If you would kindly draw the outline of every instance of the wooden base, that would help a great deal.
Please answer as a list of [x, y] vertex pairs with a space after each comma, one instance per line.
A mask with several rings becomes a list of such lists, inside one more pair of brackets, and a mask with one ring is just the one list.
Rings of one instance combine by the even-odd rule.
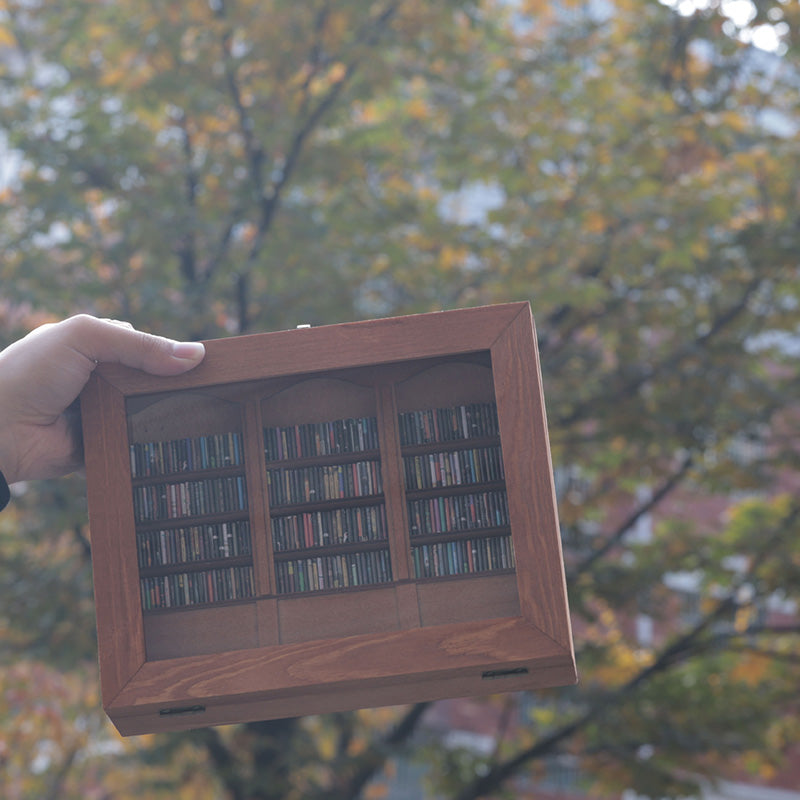
[[133, 684], [122, 691], [105, 709], [122, 735], [190, 729], [207, 725], [280, 718], [472, 695], [483, 695], [574, 683], [577, 678], [572, 654], [516, 617], [483, 622], [468, 622], [407, 631], [342, 638], [145, 663]]
[[217, 607], [188, 608], [149, 614], [143, 619], [147, 658], [151, 661], [253, 648], [402, 630], [416, 627], [448, 624], [520, 615], [515, 575], [506, 574], [423, 582], [411, 582], [348, 592], [300, 595], [283, 598], [267, 598], [247, 603]]

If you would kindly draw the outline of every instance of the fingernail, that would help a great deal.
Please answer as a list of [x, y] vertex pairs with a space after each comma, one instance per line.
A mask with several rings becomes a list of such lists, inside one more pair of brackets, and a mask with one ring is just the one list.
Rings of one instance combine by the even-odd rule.
[[205, 351], [204, 345], [199, 342], [176, 342], [173, 347], [172, 355], [177, 358], [185, 360], [198, 361], [203, 358]]

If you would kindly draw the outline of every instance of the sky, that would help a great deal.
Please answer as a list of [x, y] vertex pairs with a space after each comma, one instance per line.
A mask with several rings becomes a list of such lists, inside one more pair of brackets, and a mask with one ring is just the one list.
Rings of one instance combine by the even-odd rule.
[[705, 9], [718, 5], [723, 14], [729, 18], [729, 35], [736, 36], [742, 41], [769, 52], [782, 53], [785, 47], [780, 37], [788, 32], [788, 24], [782, 20], [779, 9], [773, 9], [773, 24], [750, 25], [756, 15], [756, 9], [752, 0], [660, 0], [664, 4], [677, 10], [680, 14], [688, 16], [699, 10]]

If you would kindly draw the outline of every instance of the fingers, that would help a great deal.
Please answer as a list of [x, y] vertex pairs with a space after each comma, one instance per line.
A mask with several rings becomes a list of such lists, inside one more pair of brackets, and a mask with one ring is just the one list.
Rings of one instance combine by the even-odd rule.
[[66, 344], [93, 361], [120, 363], [155, 375], [166, 376], [180, 374], [196, 366], [203, 358], [206, 350], [200, 342], [181, 342], [136, 330], [129, 323], [100, 319], [87, 315], [77, 315], [57, 324], [64, 328], [60, 332]]
[[44, 325], [0, 351], [0, 467], [9, 482], [30, 478], [50, 477], [66, 472], [79, 460], [80, 454], [73, 453], [74, 414], [69, 410], [98, 362], [120, 363], [159, 376], [178, 375], [196, 366], [204, 357], [205, 347], [199, 342], [180, 342], [136, 330], [128, 323], [100, 319], [87, 315], [79, 315], [60, 322]]

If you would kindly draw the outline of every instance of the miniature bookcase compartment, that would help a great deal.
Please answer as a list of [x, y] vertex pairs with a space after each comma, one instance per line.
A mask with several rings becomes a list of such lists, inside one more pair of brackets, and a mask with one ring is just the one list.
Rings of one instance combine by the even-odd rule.
[[130, 450], [134, 516], [143, 610], [165, 609], [253, 597], [254, 591], [251, 540], [245, 477], [241, 412], [236, 404], [212, 397], [177, 395], [149, 404], [138, 399], [128, 403]]
[[103, 701], [109, 715], [123, 735], [567, 683], [576, 679], [539, 371], [529, 305], [518, 303], [210, 341], [203, 364], [181, 377], [157, 378], [115, 365], [100, 365], [82, 398]]

